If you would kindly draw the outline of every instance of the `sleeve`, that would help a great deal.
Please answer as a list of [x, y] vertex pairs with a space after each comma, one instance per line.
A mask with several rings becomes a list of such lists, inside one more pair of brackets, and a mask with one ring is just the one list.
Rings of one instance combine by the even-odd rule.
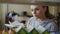
[[26, 25], [26, 29], [30, 24], [29, 23], [29, 21], [24, 25]]
[[33, 19], [34, 18], [30, 18], [26, 24], [25, 23], [26, 27], [29, 27], [29, 25], [32, 25]]
[[30, 24], [31, 22], [30, 23], [31, 19], [30, 18], [26, 24], [25, 23], [26, 27], [30, 27], [28, 26], [32, 24]]
[[30, 21], [28, 21], [26, 25], [26, 29], [28, 33], [29, 32], [32, 31], [34, 27], [32, 26]]
[[50, 33], [51, 34], [58, 34], [57, 28], [58, 29], [56, 24], [53, 22], [52, 22], [50, 26], [50, 31], [49, 29]]

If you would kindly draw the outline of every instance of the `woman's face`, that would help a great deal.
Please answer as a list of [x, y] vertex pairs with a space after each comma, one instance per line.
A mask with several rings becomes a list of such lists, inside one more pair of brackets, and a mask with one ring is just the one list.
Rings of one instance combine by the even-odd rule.
[[44, 7], [37, 5], [31, 5], [31, 8], [33, 16], [38, 17], [36, 18], [40, 18], [43, 14], [44, 16], [46, 9], [46, 7]]

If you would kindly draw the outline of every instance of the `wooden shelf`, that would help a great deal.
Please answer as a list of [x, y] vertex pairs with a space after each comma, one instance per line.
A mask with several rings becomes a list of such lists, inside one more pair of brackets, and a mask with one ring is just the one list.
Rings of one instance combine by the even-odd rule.
[[60, 2], [51, 2], [41, 1], [32, 2], [32, 0], [26, 1], [28, 0], [0, 0], [1, 3], [7, 3], [18, 4], [36, 4], [36, 2], [38, 2], [38, 4], [43, 5], [60, 5]]

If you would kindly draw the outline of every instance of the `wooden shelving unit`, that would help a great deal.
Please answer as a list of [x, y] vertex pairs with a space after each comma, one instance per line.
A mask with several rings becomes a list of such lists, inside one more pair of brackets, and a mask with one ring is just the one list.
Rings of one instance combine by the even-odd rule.
[[27, 0], [0, 0], [0, 3], [7, 3], [18, 4], [36, 4], [37, 1], [39, 3], [37, 4], [44, 5], [58, 5], [59, 7], [60, 3], [60, 2], [51, 2], [43, 1], [39, 1]]

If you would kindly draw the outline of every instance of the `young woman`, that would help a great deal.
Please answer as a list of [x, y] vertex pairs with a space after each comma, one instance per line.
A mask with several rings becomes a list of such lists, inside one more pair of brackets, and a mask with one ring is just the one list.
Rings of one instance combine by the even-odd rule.
[[[28, 22], [26, 25], [28, 29], [29, 25], [30, 25], [37, 29], [37, 27], [38, 29], [40, 25], [41, 26], [48, 30], [50, 33], [51, 34], [58, 34], [56, 25], [52, 19], [50, 19], [51, 15], [50, 15], [48, 10], [48, 6], [44, 6], [36, 5], [31, 5], [32, 14], [33, 16]], [[50, 16], [50, 17], [49, 18], [49, 16]], [[31, 28], [30, 27], [30, 29], [31, 29]], [[41, 28], [40, 29], [41, 31]]]

